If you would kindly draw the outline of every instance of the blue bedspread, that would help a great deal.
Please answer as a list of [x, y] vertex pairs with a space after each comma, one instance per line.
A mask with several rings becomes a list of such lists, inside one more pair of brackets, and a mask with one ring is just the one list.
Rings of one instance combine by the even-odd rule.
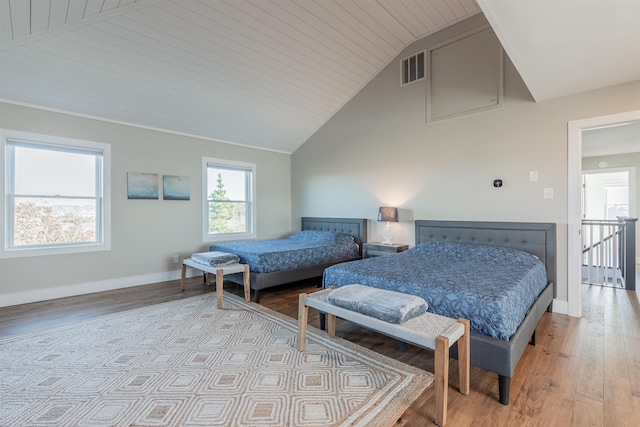
[[357, 244], [351, 236], [344, 234], [319, 231], [302, 231], [292, 235], [288, 238], [282, 239], [236, 242], [217, 244], [210, 246], [210, 251], [219, 251], [233, 253], [240, 257], [240, 263], [249, 264], [251, 272], [266, 273], [291, 269], [312, 265], [358, 258], [359, 254], [359, 249]]
[[349, 284], [361, 284], [421, 296], [429, 305], [428, 311], [452, 318], [466, 318], [470, 320], [472, 331], [506, 341], [514, 334], [530, 307], [547, 284], [545, 265], [536, 257], [523, 251], [501, 247], [443, 242], [426, 242], [402, 253], [340, 264], [327, 268], [324, 273], [323, 286], [341, 286]]

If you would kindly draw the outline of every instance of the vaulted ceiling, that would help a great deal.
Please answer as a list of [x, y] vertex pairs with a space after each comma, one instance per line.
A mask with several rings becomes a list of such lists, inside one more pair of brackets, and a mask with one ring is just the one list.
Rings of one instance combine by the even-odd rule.
[[[571, 79], [571, 83], [541, 84], [550, 74], [562, 79], [576, 70], [557, 53], [549, 38], [561, 29], [569, 40], [560, 44], [564, 51], [573, 52], [585, 25], [579, 25], [579, 34], [570, 31], [583, 7], [559, 8], [560, 17], [572, 12], [571, 23], [556, 18], [548, 4], [577, 2], [554, 2], [479, 0], [395, 0], [0, 0], [0, 100], [14, 103], [286, 153], [292, 153], [411, 42], [483, 11], [537, 100], [640, 78], [640, 30], [628, 28], [629, 14], [638, 13], [638, 1], [601, 1], [616, 9], [617, 14], [604, 16], [590, 31], [605, 39], [617, 22], [616, 43], [622, 37], [630, 45], [618, 48], [612, 60], [629, 62], [622, 72], [612, 63], [607, 78]], [[542, 31], [538, 21], [528, 22], [534, 4], [546, 6], [548, 12], [536, 11], [535, 18], [547, 17]], [[586, 7], [591, 19], [603, 9]], [[583, 67], [582, 56], [570, 60]], [[610, 57], [605, 50], [596, 53]]]

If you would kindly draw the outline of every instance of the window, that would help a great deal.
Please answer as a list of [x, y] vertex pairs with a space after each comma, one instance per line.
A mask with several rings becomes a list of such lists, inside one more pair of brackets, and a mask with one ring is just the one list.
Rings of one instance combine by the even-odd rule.
[[255, 165], [251, 164], [210, 158], [203, 158], [203, 189], [207, 192], [203, 195], [204, 205], [203, 224], [205, 241], [238, 239], [255, 237]]
[[3, 131], [5, 196], [3, 213], [5, 220], [3, 257], [42, 255], [81, 252], [110, 249], [110, 225], [109, 218], [110, 206], [109, 189], [110, 147], [106, 144], [11, 131]]
[[633, 216], [635, 213], [633, 195], [635, 192], [633, 185], [635, 182], [635, 172], [634, 168], [606, 168], [608, 169], [584, 170], [582, 176], [582, 213], [584, 219], [606, 220], [616, 220], [618, 216]]
[[629, 204], [629, 185], [605, 185], [605, 218], [609, 220], [615, 220], [619, 217], [627, 217], [630, 215]]
[[415, 81], [421, 80], [425, 78], [425, 52], [423, 51], [407, 58], [401, 60], [401, 86], [411, 83]]

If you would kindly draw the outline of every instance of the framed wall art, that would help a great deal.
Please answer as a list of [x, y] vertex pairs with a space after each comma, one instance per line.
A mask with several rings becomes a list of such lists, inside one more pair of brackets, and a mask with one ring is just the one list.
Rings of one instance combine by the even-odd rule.
[[128, 199], [137, 199], [156, 200], [159, 198], [158, 183], [158, 174], [150, 173], [128, 172], [127, 175], [127, 195]]
[[163, 175], [163, 200], [190, 200], [190, 177], [186, 176], [167, 175]]

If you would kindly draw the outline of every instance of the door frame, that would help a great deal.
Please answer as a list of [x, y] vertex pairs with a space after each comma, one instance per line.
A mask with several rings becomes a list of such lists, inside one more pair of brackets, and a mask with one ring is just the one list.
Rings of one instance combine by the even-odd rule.
[[577, 120], [568, 122], [568, 164], [567, 171], [568, 175], [567, 210], [567, 294], [568, 301], [567, 314], [571, 316], [582, 317], [581, 278], [581, 199], [582, 159], [582, 131], [604, 126], [620, 124], [640, 120], [640, 110], [626, 112]]

